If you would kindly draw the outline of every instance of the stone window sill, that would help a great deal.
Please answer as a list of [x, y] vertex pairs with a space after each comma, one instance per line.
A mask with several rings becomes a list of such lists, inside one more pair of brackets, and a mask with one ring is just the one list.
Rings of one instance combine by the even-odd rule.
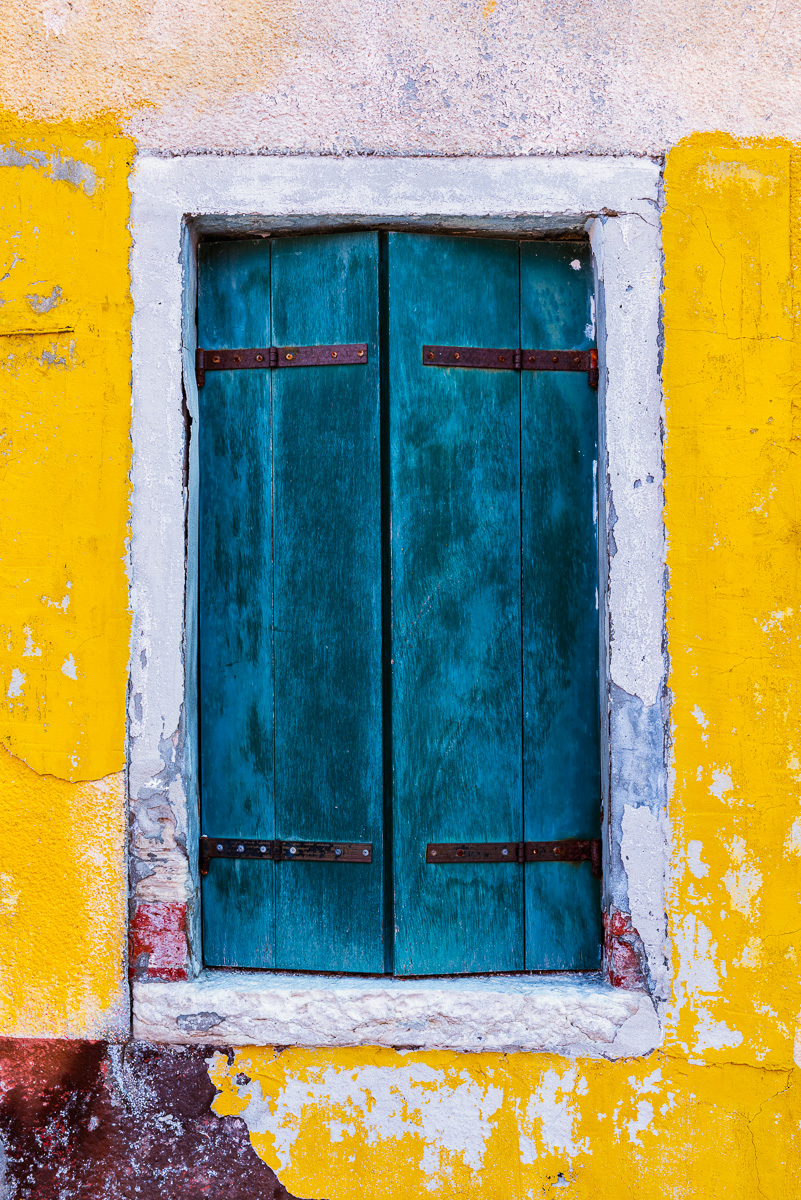
[[367, 1045], [429, 1050], [492, 1051], [496, 1052], [537, 1051], [577, 1057], [616, 1059], [647, 1054], [661, 1044], [661, 1030], [654, 1004], [646, 993], [613, 988], [602, 981], [600, 975], [500, 976], [413, 979], [285, 974], [205, 969], [197, 978], [186, 982], [140, 981], [133, 984], [133, 1037], [149, 1042], [336, 1047]]

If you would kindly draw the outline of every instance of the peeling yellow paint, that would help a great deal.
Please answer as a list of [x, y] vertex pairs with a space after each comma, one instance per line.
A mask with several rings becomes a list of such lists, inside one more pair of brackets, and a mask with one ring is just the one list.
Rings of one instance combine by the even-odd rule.
[[634, 1062], [571, 1061], [544, 1055], [401, 1053], [389, 1050], [313, 1051], [246, 1048], [235, 1052], [230, 1066], [224, 1054], [214, 1053], [209, 1072], [219, 1091], [213, 1107], [218, 1114], [242, 1116], [249, 1125], [252, 1144], [294, 1195], [351, 1199], [407, 1195], [444, 1198], [478, 1196], [498, 1200], [560, 1195], [563, 1187], [580, 1199], [616, 1194], [635, 1200], [673, 1200], [678, 1197], [747, 1199], [796, 1195], [799, 1182], [801, 1095], [792, 1071], [773, 1072], [735, 1065], [699, 1068], [662, 1053]]
[[209, 1060], [217, 1113], [243, 1117], [255, 1148], [296, 1195], [361, 1200], [397, 1195], [508, 1198], [617, 1195], [640, 1200], [749, 1200], [801, 1194], [801, 991], [797, 966], [801, 937], [801, 802], [797, 785], [801, 755], [801, 430], [798, 425], [801, 366], [798, 281], [801, 268], [801, 154], [783, 141], [744, 143], [720, 134], [698, 134], [674, 148], [667, 162], [664, 224], [665, 280], [666, 511], [670, 578], [668, 621], [671, 663], [674, 878], [667, 903], [675, 980], [662, 1051], [635, 1062], [574, 1061], [542, 1055], [411, 1054], [386, 1050], [238, 1050], [230, 1063], [219, 1053]]
[[0, 392], [0, 743], [38, 771], [73, 780], [98, 779], [123, 768], [125, 707], [129, 630], [125, 546], [129, 515], [130, 395], [129, 192], [127, 182], [133, 147], [129, 141], [97, 127], [78, 132], [0, 123]]
[[801, 475], [792, 419], [801, 363], [801, 340], [792, 285], [800, 197], [791, 190], [791, 162], [797, 151], [785, 142], [742, 143], [719, 135], [696, 135], [671, 153], [666, 170], [665, 263], [666, 518], [670, 544], [668, 609], [675, 785], [670, 807], [677, 852], [695, 843], [710, 871], [701, 881], [677, 866], [669, 904], [677, 982], [667, 1042], [697, 1058], [786, 1066], [799, 998], [798, 974], [786, 953], [801, 932], [801, 863], [783, 848], [799, 814], [797, 764], [801, 749], [801, 619], [798, 612]]
[[128, 1027], [127, 998], [124, 990], [126, 897], [124, 763], [126, 683], [130, 627], [125, 556], [129, 514], [130, 418], [129, 170], [134, 146], [109, 124], [77, 128], [30, 125], [0, 117], [0, 805], [0, 1009], [3, 1033], [30, 1036], [117, 1036]]

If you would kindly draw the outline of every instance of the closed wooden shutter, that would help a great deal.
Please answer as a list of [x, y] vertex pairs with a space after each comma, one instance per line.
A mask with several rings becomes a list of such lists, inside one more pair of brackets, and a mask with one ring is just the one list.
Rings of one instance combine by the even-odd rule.
[[218, 347], [368, 342], [368, 365], [209, 373], [200, 394], [200, 653], [202, 828], [216, 836], [373, 842], [372, 864], [212, 860], [204, 885], [204, 956], [207, 964], [366, 972], [383, 971], [381, 577], [378, 310], [378, 236], [374, 233], [346, 233], [324, 237], [283, 239], [275, 244], [226, 242], [200, 248], [199, 339]]
[[596, 968], [600, 960], [599, 885], [588, 862], [426, 864], [427, 844], [598, 838], [600, 821], [596, 495], [597, 397], [584, 373], [427, 367], [421, 357], [423, 344], [582, 350], [593, 345], [588, 245], [362, 231], [202, 245], [199, 284], [199, 343], [220, 348], [367, 342], [368, 366], [209, 372], [200, 394], [200, 712], [203, 832], [216, 837], [372, 842], [371, 863], [211, 860], [203, 891], [204, 958], [210, 965], [408, 974]]

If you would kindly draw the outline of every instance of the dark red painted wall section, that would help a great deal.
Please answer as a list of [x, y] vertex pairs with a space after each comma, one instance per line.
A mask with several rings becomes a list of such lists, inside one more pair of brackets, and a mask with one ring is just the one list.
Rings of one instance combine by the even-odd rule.
[[237, 1118], [219, 1118], [210, 1110], [214, 1093], [205, 1061], [213, 1051], [203, 1047], [168, 1047], [134, 1043], [118, 1046], [97, 1042], [0, 1039], [0, 1126], [5, 1162], [0, 1161], [0, 1196], [5, 1200], [198, 1200], [295, 1200], [251, 1148], [245, 1124]]

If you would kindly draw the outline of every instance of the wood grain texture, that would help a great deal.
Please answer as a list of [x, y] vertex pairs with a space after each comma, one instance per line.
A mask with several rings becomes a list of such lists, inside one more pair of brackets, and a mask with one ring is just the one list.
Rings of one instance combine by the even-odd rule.
[[394, 850], [395, 880], [396, 974], [517, 970], [523, 967], [523, 870], [498, 864], [425, 866], [426, 842], [519, 839], [522, 835], [520, 614], [519, 435], [519, 376], [514, 372], [424, 368], [421, 359], [422, 344], [518, 346], [518, 251], [517, 242], [390, 234], [389, 245], [390, 395], [390, 457], [392, 517]]
[[277, 875], [277, 966], [295, 969], [380, 972], [384, 967], [382, 817], [380, 410], [378, 331], [378, 234], [365, 232], [275, 239], [272, 254], [272, 343], [278, 346], [368, 342], [368, 365], [308, 368], [273, 372], [274, 448], [276, 837], [373, 842], [372, 863], [282, 863]]
[[[525, 818], [526, 840], [600, 837], [600, 726], [598, 670], [598, 564], [596, 518], [597, 396], [580, 373], [524, 373], [522, 379], [522, 592]], [[601, 936], [599, 886], [588, 863], [526, 864], [526, 968], [532, 970], [598, 968]], [[522, 242], [521, 246], [521, 334], [523, 345], [547, 349], [587, 349], [595, 343], [590, 311], [592, 283], [589, 247], [581, 243]]]
[[[273, 837], [274, 825], [273, 796], [272, 557], [270, 397], [269, 373], [237, 371], [210, 374], [199, 394], [200, 527], [199, 536], [199, 641], [200, 743], [203, 832], [218, 836]], [[274, 864], [215, 860], [202, 884], [204, 961], [219, 966], [266, 967], [274, 966]], [[198, 333], [200, 346], [263, 345], [269, 334], [270, 244], [228, 241], [201, 245], [199, 255]]]

